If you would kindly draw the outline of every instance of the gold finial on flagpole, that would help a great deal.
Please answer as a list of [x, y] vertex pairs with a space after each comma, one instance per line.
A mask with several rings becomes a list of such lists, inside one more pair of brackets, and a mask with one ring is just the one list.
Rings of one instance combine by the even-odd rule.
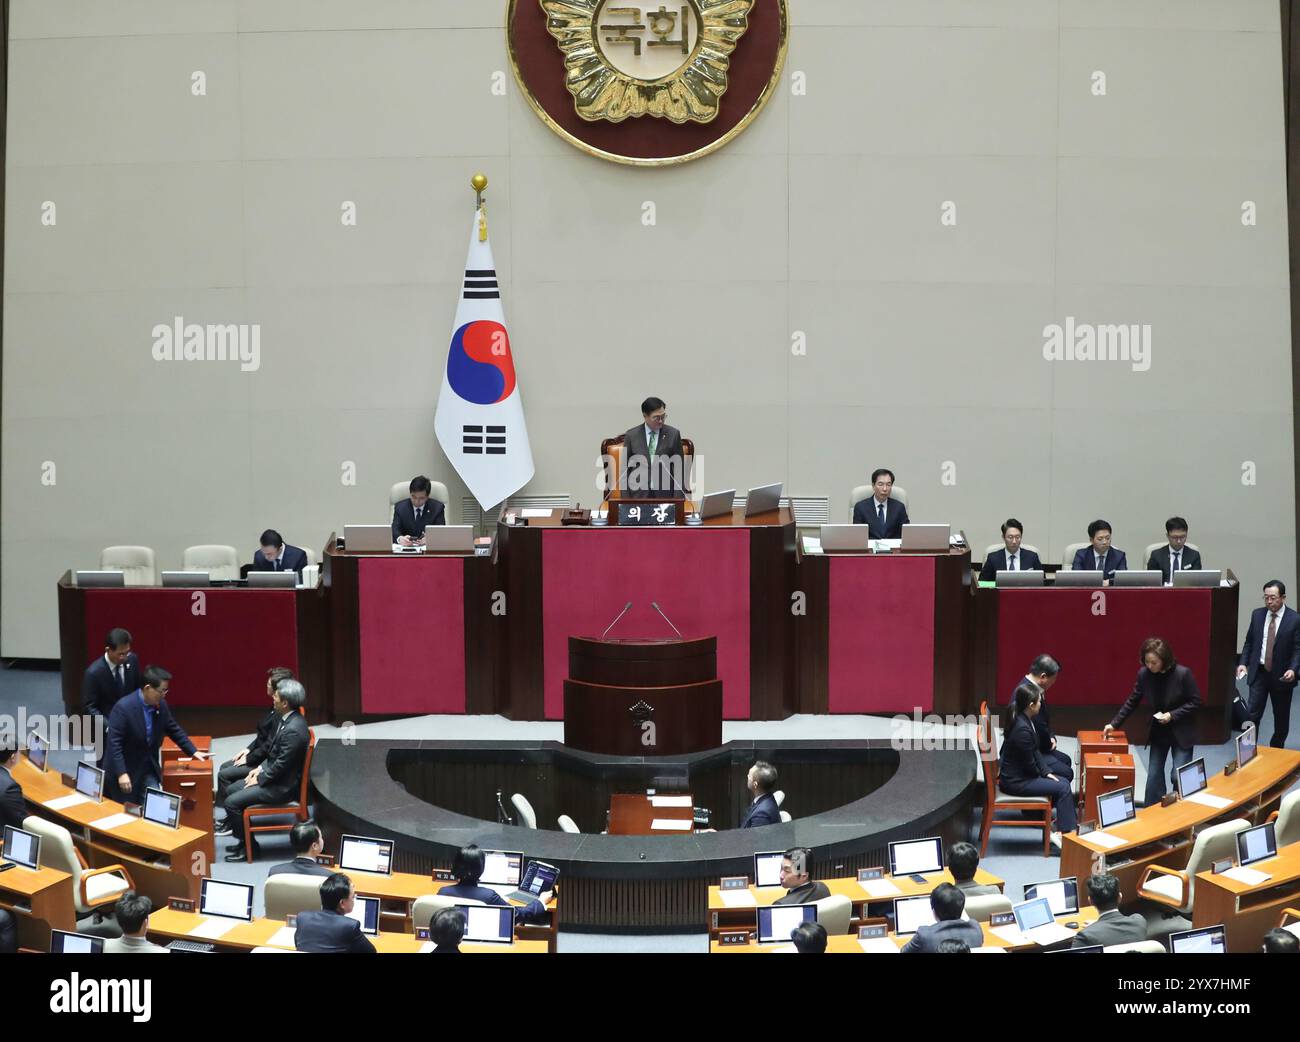
[[471, 186], [476, 193], [476, 205], [479, 215], [479, 241], [486, 241], [487, 236], [486, 215], [482, 195], [488, 184], [488, 178], [480, 173], [476, 173], [471, 179]]

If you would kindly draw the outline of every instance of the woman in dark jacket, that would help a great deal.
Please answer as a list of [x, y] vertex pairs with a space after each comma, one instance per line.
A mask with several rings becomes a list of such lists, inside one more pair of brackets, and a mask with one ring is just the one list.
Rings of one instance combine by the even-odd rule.
[[485, 852], [474, 843], [459, 850], [453, 861], [452, 872], [458, 882], [449, 886], [445, 886], [438, 892], [440, 896], [480, 902], [486, 905], [501, 907], [513, 906], [515, 921], [544, 921], [547, 917], [546, 907], [536, 900], [531, 900], [524, 906], [512, 905], [493, 889], [480, 885], [480, 879], [485, 869], [486, 859]]
[[1056, 811], [1057, 832], [1075, 832], [1077, 825], [1075, 803], [1070, 782], [1051, 773], [1039, 754], [1038, 736], [1032, 721], [1041, 708], [1041, 692], [1027, 683], [1022, 683], [1016, 690], [1010, 711], [1011, 721], [1006, 730], [1002, 747], [999, 776], [999, 788], [1009, 795], [1042, 796], [1051, 799]]
[[1143, 642], [1141, 649], [1142, 666], [1137, 675], [1134, 690], [1112, 720], [1104, 729], [1107, 733], [1121, 726], [1144, 698], [1149, 698], [1154, 711], [1150, 730], [1145, 805], [1157, 804], [1166, 791], [1164, 776], [1166, 760], [1172, 759], [1170, 770], [1171, 785], [1176, 769], [1192, 761], [1196, 729], [1194, 713], [1202, 702], [1194, 677], [1187, 667], [1176, 664], [1172, 651], [1163, 639], [1152, 637]]

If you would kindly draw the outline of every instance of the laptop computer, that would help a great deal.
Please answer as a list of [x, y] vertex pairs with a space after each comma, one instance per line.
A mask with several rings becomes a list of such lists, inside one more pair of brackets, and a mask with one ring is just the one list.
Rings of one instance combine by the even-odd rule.
[[479, 880], [479, 885], [489, 888], [504, 897], [518, 889], [522, 878], [524, 859], [522, 852], [484, 849], [484, 868]]
[[949, 524], [909, 523], [902, 526], [901, 544], [900, 549], [906, 551], [946, 551], [950, 549], [951, 528]]
[[870, 549], [870, 531], [868, 525], [848, 523], [828, 523], [820, 525], [820, 543], [823, 551], [866, 551]]
[[1119, 587], [1159, 587], [1163, 585], [1163, 573], [1158, 570], [1133, 570], [1115, 572], [1112, 578], [1112, 585]]
[[465, 916], [464, 941], [504, 944], [513, 944], [514, 909], [507, 907], [463, 905], [458, 906]]
[[1047, 898], [1054, 916], [1079, 912], [1078, 885], [1078, 877], [1067, 877], [1059, 879], [1029, 884], [1024, 887], [1023, 896], [1026, 901], [1042, 898]]
[[1055, 587], [1102, 587], [1105, 573], [1099, 570], [1058, 570], [1055, 575]]
[[1174, 954], [1227, 954], [1225, 925], [1217, 925], [1169, 934], [1170, 952]]
[[736, 489], [729, 489], [722, 491], [705, 494], [699, 502], [698, 511], [701, 518], [705, 519], [716, 516], [720, 516], [731, 513], [733, 509]]
[[1174, 572], [1172, 585], [1176, 588], [1193, 588], [1220, 587], [1222, 578], [1222, 570], [1191, 569]]
[[783, 482], [751, 488], [746, 496], [745, 516], [747, 517], [779, 509]]
[[368, 552], [381, 551], [391, 551], [393, 544], [391, 524], [345, 524], [344, 531], [346, 552], [364, 551]]
[[161, 571], [161, 585], [166, 588], [179, 587], [208, 587], [211, 581], [210, 573], [206, 571], [178, 571]]
[[291, 570], [277, 572], [271, 571], [250, 571], [247, 577], [248, 587], [253, 588], [292, 588], [296, 587], [298, 580], [296, 572]]
[[546, 903], [553, 892], [560, 871], [556, 866], [535, 860], [528, 863], [518, 890], [506, 895], [507, 899], [520, 902], [535, 900]]
[[1025, 939], [1037, 944], [1045, 946], [1072, 939], [1076, 932], [1056, 922], [1049, 898], [1042, 896], [1013, 905], [1012, 911], [1015, 917], [1017, 928]]
[[125, 583], [124, 572], [117, 570], [86, 570], [74, 572], [74, 583], [77, 587], [86, 588], [115, 587], [123, 587]]
[[803, 923], [816, 921], [816, 906], [812, 904], [796, 904], [780, 906], [765, 906], [757, 909], [758, 943], [771, 943], [790, 942], [793, 931]]
[[1035, 569], [1033, 570], [997, 570], [995, 574], [995, 583], [997, 588], [1022, 587], [1039, 587], [1044, 585], [1046, 571]]
[[474, 552], [474, 527], [470, 525], [429, 525], [424, 528], [425, 551], [458, 552]]

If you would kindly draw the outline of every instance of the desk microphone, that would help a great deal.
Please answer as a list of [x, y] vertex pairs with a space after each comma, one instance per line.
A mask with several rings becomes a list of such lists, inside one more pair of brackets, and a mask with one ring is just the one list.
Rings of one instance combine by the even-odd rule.
[[613, 627], [626, 613], [631, 607], [633, 602], [629, 600], [617, 616], [601, 634], [601, 638], [602, 640]]
[[677, 628], [665, 614], [656, 602], [652, 601], [652, 606], [664, 619], [674, 631], [680, 639], [685, 639]]
[[505, 809], [502, 800], [502, 789], [496, 789], [496, 799], [498, 819], [498, 824], [513, 824], [512, 819]]

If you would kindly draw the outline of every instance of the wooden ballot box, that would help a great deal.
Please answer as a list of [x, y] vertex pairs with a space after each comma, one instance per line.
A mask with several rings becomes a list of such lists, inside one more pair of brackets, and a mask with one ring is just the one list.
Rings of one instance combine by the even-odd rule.
[[1103, 795], [1135, 784], [1135, 763], [1131, 753], [1099, 752], [1090, 752], [1083, 755], [1083, 788], [1084, 808], [1083, 821], [1098, 821], [1097, 799]]
[[[213, 765], [211, 760], [203, 761], [188, 758], [169, 738], [165, 738], [161, 750], [164, 790], [181, 797], [180, 823], [206, 833], [206, 839], [202, 848], [210, 864], [214, 860], [213, 817], [214, 796], [213, 787]], [[189, 736], [197, 749], [210, 755], [211, 736]]]
[[1090, 752], [1115, 753], [1128, 753], [1128, 744], [1125, 732], [1121, 730], [1112, 731], [1109, 739], [1106, 738], [1104, 732], [1100, 730], [1080, 730], [1077, 735], [1080, 760]]

